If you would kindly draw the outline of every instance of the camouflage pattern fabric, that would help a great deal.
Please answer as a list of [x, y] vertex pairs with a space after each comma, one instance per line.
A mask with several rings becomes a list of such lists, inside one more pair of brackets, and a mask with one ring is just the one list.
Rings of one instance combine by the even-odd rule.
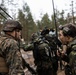
[[[0, 43], [0, 54], [5, 60], [6, 61], [7, 67], [9, 68], [9, 72], [8, 72], [8, 75], [24, 75], [24, 72], [23, 72], [23, 67], [22, 67], [22, 57], [21, 57], [21, 53], [19, 52], [18, 42], [16, 40], [14, 40], [14, 38], [11, 37], [0, 37], [0, 41], [3, 41], [2, 43]], [[5, 39], [5, 40], [3, 38], [7, 38], [7, 39]], [[4, 74], [4, 75], [7, 75], [7, 74]], [[4, 41], [3, 40], [4, 40]], [[2, 73], [3, 74], [3, 73]]]
[[70, 42], [68, 46], [70, 51], [69, 56], [69, 64], [72, 70], [72, 75], [76, 75], [76, 37], [74, 40]]
[[[25, 51], [29, 50], [33, 50], [33, 56], [36, 55], [34, 58], [34, 62], [37, 67], [36, 70], [38, 74], [39, 75], [53, 75], [52, 61], [51, 60], [49, 56], [49, 48], [50, 50], [48, 43], [44, 42], [42, 39], [37, 37], [34, 41], [26, 46], [24, 46], [25, 50], [24, 48]], [[36, 56], [38, 56], [38, 59], [35, 59]], [[38, 47], [38, 51], [36, 49], [36, 47]], [[39, 52], [39, 54], [37, 53], [38, 52]], [[35, 42], [35, 46], [34, 44]], [[37, 42], [37, 46], [36, 44]], [[35, 49], [35, 53], [34, 51]]]
[[37, 64], [37, 69], [38, 75], [53, 75], [52, 61], [51, 60], [49, 53], [49, 48], [50, 50], [48, 43], [46, 43], [42, 41], [41, 41], [38, 46], [39, 54], [40, 57], [39, 60], [35, 60], [36, 66]]

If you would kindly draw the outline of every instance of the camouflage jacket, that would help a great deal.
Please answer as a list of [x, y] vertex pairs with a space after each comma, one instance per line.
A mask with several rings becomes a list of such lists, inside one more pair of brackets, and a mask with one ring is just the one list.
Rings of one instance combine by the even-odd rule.
[[22, 59], [20, 51], [19, 53], [19, 48], [18, 43], [13, 37], [9, 36], [4, 36], [0, 37], [0, 43], [1, 41], [0, 46], [0, 55], [5, 59], [7, 67], [9, 68], [8, 75], [23, 75], [24, 74], [22, 64]]
[[[25, 50], [24, 48], [25, 51], [30, 50], [34, 51], [33, 52], [33, 54], [35, 61], [35, 65], [41, 67], [39, 68], [44, 67], [48, 67], [46, 68], [51, 67], [52, 67], [52, 64], [51, 59], [49, 55], [49, 52], [50, 48], [48, 44], [49, 43], [45, 41], [47, 40], [44, 41], [40, 39], [37, 40], [36, 38], [35, 42], [29, 44], [24, 46]], [[36, 44], [37, 44], [37, 45], [36, 46]], [[36, 60], [36, 58], [37, 58], [37, 59]]]
[[70, 65], [72, 69], [73, 75], [76, 75], [76, 38], [68, 44], [67, 53], [69, 57], [69, 65]]

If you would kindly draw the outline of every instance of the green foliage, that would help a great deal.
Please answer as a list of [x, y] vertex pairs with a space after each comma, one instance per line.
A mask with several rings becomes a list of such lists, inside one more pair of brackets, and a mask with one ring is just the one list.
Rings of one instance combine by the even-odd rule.
[[[36, 32], [44, 28], [44, 27], [55, 28], [54, 19], [54, 14], [51, 15], [51, 21], [49, 18], [48, 14], [46, 13], [42, 16], [41, 20], [39, 20], [35, 23], [31, 12], [29, 6], [28, 7], [27, 3], [24, 3], [21, 10], [20, 8], [18, 11], [19, 12], [15, 14], [19, 14], [18, 15], [17, 19], [20, 21], [23, 26], [23, 28], [22, 35], [26, 42], [27, 41], [28, 42], [30, 40], [32, 33]], [[67, 24], [65, 23], [70, 23], [72, 20], [72, 16], [67, 14], [67, 17], [64, 17], [65, 12], [64, 11], [63, 9], [61, 12], [56, 9], [55, 10], [55, 14], [56, 22], [57, 26]], [[10, 0], [6, 0], [6, 3], [5, 0], [2, 0], [2, 3], [0, 5], [5, 11], [9, 10], [6, 8], [9, 6], [5, 6], [9, 4], [8, 3], [12, 6], [12, 3], [15, 1], [13, 0], [8, 1]], [[2, 24], [5, 19], [4, 17], [0, 15], [0, 24]], [[4, 12], [0, 10], [0, 14], [1, 12], [7, 19], [8, 17]], [[14, 5], [13, 5], [14, 7], [16, 6]], [[12, 12], [11, 9], [10, 11]], [[43, 14], [42, 11], [41, 13]], [[74, 17], [75, 18], [76, 20], [76, 17]], [[13, 15], [12, 13], [11, 15]]]
[[62, 12], [60, 14], [60, 18], [58, 18], [58, 23], [59, 25], [63, 25], [66, 24], [66, 21], [64, 17], [64, 13], [65, 13], [63, 9]]
[[45, 14], [44, 14], [43, 18], [42, 16], [41, 24], [43, 28], [46, 27], [50, 27], [51, 26], [51, 22], [47, 13]]
[[23, 6], [23, 10], [19, 10], [18, 14], [18, 18], [22, 25], [23, 25], [23, 29], [22, 33], [23, 37], [25, 40], [25, 41], [29, 42], [29, 41], [31, 37], [32, 33], [34, 33], [36, 29], [36, 25], [34, 21], [31, 13], [30, 10], [29, 6], [25, 3]]
[[37, 22], [37, 26], [38, 30], [41, 30], [42, 28], [41, 21], [38, 20]]
[[49, 17], [47, 13], [45, 14], [44, 14], [40, 22], [39, 19], [37, 22], [38, 30], [44, 29], [44, 27], [51, 27], [51, 19], [50, 21]]

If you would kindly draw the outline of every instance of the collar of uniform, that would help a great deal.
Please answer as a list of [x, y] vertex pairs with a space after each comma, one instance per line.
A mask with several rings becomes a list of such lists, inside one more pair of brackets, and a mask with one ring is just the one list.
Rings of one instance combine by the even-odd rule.
[[5, 34], [5, 38], [6, 37], [16, 40], [16, 38], [11, 35], [7, 34]]

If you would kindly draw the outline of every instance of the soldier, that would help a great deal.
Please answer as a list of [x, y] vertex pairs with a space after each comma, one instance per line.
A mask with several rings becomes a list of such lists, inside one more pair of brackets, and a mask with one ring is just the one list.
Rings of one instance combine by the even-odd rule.
[[76, 75], [76, 26], [72, 24], [66, 24], [66, 25], [59, 27], [59, 38], [63, 45], [67, 45], [67, 47], [66, 51], [62, 51], [61, 55], [63, 60], [67, 62], [67, 65], [65, 67], [65, 74], [68, 75]]
[[38, 38], [34, 39], [33, 45], [34, 45], [33, 53], [35, 61], [34, 62], [37, 67], [36, 70], [38, 74], [39, 75], [53, 75], [53, 71], [52, 62], [50, 55], [50, 51], [49, 42], [47, 40], [46, 41], [44, 37], [36, 37]]
[[58, 65], [58, 58], [56, 53], [57, 49], [57, 42], [56, 44], [57, 40], [56, 41], [55, 36], [47, 35], [45, 37], [46, 42], [47, 41], [50, 48], [50, 56], [49, 56], [51, 60], [52, 64], [53, 71], [53, 75], [57, 75]]
[[[56, 71], [54, 71], [53, 66], [52, 66], [53, 64], [52, 64], [51, 53], [50, 53], [51, 52], [50, 46], [52, 46], [51, 42], [49, 43], [49, 41], [51, 39], [47, 40], [48, 36], [47, 36], [49, 32], [49, 30], [45, 30], [41, 32], [41, 35], [37, 35], [37, 33], [33, 34], [33, 36], [32, 36], [32, 43], [31, 44], [29, 44], [27, 46], [25, 46], [25, 50], [33, 50], [34, 62], [36, 66], [37, 67], [36, 70], [37, 71], [38, 75], [56, 75]], [[54, 73], [55, 72], [55, 73]]]
[[22, 58], [21, 54], [19, 50], [19, 45], [18, 47], [19, 43], [18, 45], [18, 40], [20, 40], [21, 32], [22, 28], [21, 24], [17, 21], [11, 20], [7, 20], [4, 24], [3, 29], [3, 33], [4, 31], [5, 35], [0, 36], [0, 75], [24, 75], [22, 63]]

